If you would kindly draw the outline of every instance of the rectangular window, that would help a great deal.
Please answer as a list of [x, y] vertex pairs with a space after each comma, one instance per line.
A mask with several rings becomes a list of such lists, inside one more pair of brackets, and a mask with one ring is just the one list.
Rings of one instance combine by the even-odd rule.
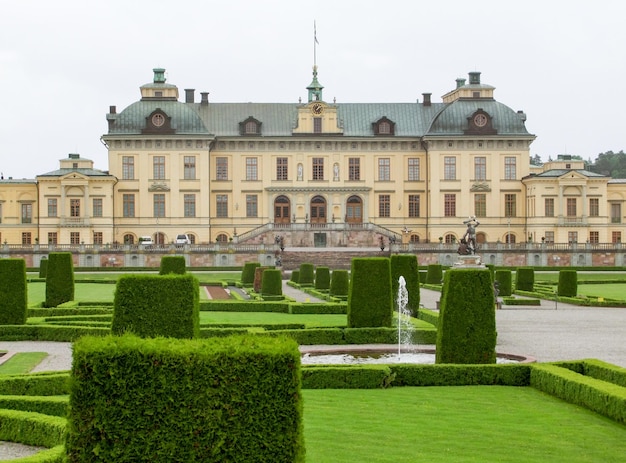
[[161, 180], [165, 179], [165, 156], [153, 156], [153, 179], [157, 180]]
[[577, 243], [578, 241], [578, 232], [576, 231], [568, 231], [568, 243]]
[[391, 208], [390, 203], [390, 195], [386, 194], [382, 194], [380, 195], [379, 196], [379, 217], [390, 217], [390, 212]]
[[420, 162], [419, 158], [409, 158], [408, 161], [408, 181], [419, 181], [420, 179]]
[[456, 217], [456, 194], [444, 194], [444, 217]]
[[420, 195], [414, 194], [410, 194], [408, 197], [408, 216], [413, 218], [420, 217]]
[[224, 194], [217, 194], [216, 197], [216, 217], [220, 218], [224, 218], [228, 217], [228, 195]]
[[516, 217], [516, 194], [505, 194], [505, 217]]
[[312, 161], [312, 165], [313, 169], [312, 172], [313, 176], [313, 180], [324, 180], [324, 159], [322, 158], [313, 158]]
[[349, 180], [356, 181], [360, 180], [360, 158], [349, 158]]
[[258, 202], [257, 195], [252, 194], [250, 195], [246, 195], [246, 217], [258, 217]]
[[22, 232], [22, 245], [28, 245], [32, 244], [32, 236], [31, 232]]
[[546, 231], [545, 234], [545, 242], [548, 244], [554, 244], [554, 232], [552, 231]]
[[545, 206], [545, 216], [548, 217], [554, 217], [554, 198], [545, 198], [544, 202]]
[[196, 156], [184, 156], [184, 180], [196, 180]]
[[93, 235], [93, 244], [97, 244], [99, 245], [103, 244], [103, 233], [101, 232], [94, 232]]
[[599, 232], [597, 231], [590, 231], [589, 234], [589, 242], [595, 244], [599, 243]]
[[154, 194], [153, 199], [153, 213], [154, 217], [165, 217], [165, 195], [163, 194]]
[[184, 194], [184, 217], [196, 217], [196, 194]]
[[622, 217], [621, 208], [621, 204], [619, 203], [611, 203], [611, 223], [620, 223], [622, 222], [621, 217]]
[[125, 180], [130, 180], [134, 179], [134, 157], [130, 156], [122, 156], [122, 178]]
[[103, 217], [103, 202], [102, 198], [93, 198], [92, 205], [92, 216], [95, 217]]
[[24, 224], [28, 224], [32, 223], [32, 204], [22, 204], [21, 207], [21, 223]]
[[70, 244], [75, 245], [81, 244], [80, 243], [80, 232], [71, 232], [70, 235]]
[[577, 213], [577, 203], [576, 198], [567, 198], [566, 205], [567, 210], [566, 211], [568, 217], [576, 217]]
[[612, 243], [621, 243], [621, 231], [612, 231]]
[[478, 193], [474, 195], [474, 215], [477, 217], [486, 217], [487, 215], [486, 207], [487, 203], [486, 198], [487, 195], [483, 193]]
[[594, 217], [598, 217], [599, 215], [599, 198], [590, 198], [589, 201], [589, 216]]
[[216, 180], [228, 180], [228, 157], [216, 157]]
[[322, 118], [316, 117], [317, 118], [313, 118], [314, 127], [312, 128], [314, 129], [313, 132], [317, 134], [322, 133]]
[[80, 199], [70, 199], [70, 216], [73, 217], [79, 217], [81, 216], [80, 207]]
[[58, 213], [57, 200], [56, 198], [49, 198], [48, 201], [48, 217], [58, 217]]
[[48, 244], [50, 244], [54, 245], [58, 244], [58, 236], [57, 232], [48, 232]]
[[390, 158], [378, 158], [378, 181], [390, 181]]
[[456, 180], [456, 157], [450, 156], [444, 156], [444, 180]]
[[486, 157], [476, 157], [474, 160], [474, 180], [480, 181], [484, 181], [487, 179], [486, 172]]
[[246, 158], [246, 180], [250, 181], [254, 181], [258, 180], [258, 158], [254, 157]]
[[514, 157], [505, 157], [505, 177], [503, 177], [507, 180], [515, 180], [516, 178], [516, 158]]
[[135, 194], [123, 194], [123, 217], [135, 217]]
[[279, 157], [276, 161], [276, 179], [279, 180], [288, 180], [288, 158], [284, 157]]

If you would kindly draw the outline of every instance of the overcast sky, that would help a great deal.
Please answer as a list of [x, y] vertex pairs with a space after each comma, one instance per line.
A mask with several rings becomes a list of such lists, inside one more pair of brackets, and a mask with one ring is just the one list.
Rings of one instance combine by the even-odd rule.
[[297, 102], [299, 97], [306, 99], [313, 61], [313, 25], [316, 20], [318, 76], [327, 102], [413, 102], [428, 91], [435, 102], [455, 87], [455, 79], [480, 70], [482, 83], [494, 85], [496, 100], [527, 114], [526, 128], [538, 137], [531, 146], [531, 155], [539, 154], [544, 160], [566, 153], [594, 160], [600, 152], [626, 150], [624, 79], [626, 75], [626, 1], [530, 0], [519, 2], [496, 0], [469, 1], [375, 0], [222, 0], [119, 0], [97, 1], [73, 0], [0, 0], [0, 170], [5, 177], [28, 178], [59, 168], [58, 160], [73, 152], [93, 160], [97, 169], [108, 170], [107, 153], [99, 138], [108, 131], [105, 116], [112, 104], [120, 111], [140, 98], [139, 87], [152, 81], [154, 67], [165, 67], [167, 82], [178, 86], [182, 102], [185, 88], [196, 88], [196, 102], [201, 91], [208, 91], [212, 102]]

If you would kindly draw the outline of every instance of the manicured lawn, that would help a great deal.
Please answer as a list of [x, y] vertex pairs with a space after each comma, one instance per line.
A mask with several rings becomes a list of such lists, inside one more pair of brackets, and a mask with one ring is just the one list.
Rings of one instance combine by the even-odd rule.
[[[577, 277], [579, 281], [585, 280], [589, 281], [606, 280], [613, 280], [626, 282], [626, 273], [622, 272], [612, 272], [591, 271], [587, 272], [578, 272]], [[535, 281], [557, 283], [559, 278], [559, 271], [553, 271], [551, 272], [535, 272]]]
[[303, 390], [305, 442], [308, 463], [382, 463], [423, 462], [436, 463], [483, 462], [556, 463], [623, 462], [626, 454], [626, 427], [594, 413], [544, 394], [532, 388], [492, 386], [466, 387], [407, 387], [376, 390]]
[[248, 312], [208, 312], [200, 311], [200, 324], [223, 324], [246, 325], [273, 324], [287, 324], [291, 323], [304, 324], [308, 327], [345, 327], [347, 322], [347, 318], [345, 314], [332, 314], [328, 315], [310, 314], [295, 314]]
[[44, 352], [25, 352], [23, 353], [16, 353], [0, 365], [0, 375], [19, 375], [28, 373], [44, 359], [49, 355]]
[[[116, 285], [112, 284], [86, 283], [77, 283], [75, 286], [75, 301], [81, 301], [100, 302], [113, 301], [115, 289]], [[28, 301], [29, 305], [39, 304], [45, 301], [45, 282], [34, 282], [28, 283]]]
[[616, 283], [596, 285], [578, 285], [578, 294], [585, 296], [603, 297], [611, 299], [626, 300], [626, 282], [623, 283]]

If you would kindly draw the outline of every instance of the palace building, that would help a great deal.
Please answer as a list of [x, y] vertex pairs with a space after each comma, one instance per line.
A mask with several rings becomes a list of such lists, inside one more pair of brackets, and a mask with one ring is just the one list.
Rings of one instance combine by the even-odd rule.
[[526, 115], [495, 100], [495, 87], [481, 82], [481, 72], [470, 72], [467, 79], [456, 79], [454, 88], [435, 103], [428, 92], [411, 103], [346, 103], [325, 100], [316, 65], [304, 100], [292, 103], [222, 103], [209, 101], [209, 93], [186, 89], [182, 101], [177, 86], [166, 82], [165, 69], [153, 69], [153, 81], [140, 87], [140, 99], [119, 111], [113, 105], [106, 116], [108, 131], [101, 137], [108, 150], [108, 171], [94, 170], [92, 162], [73, 153], [61, 161], [60, 168], [29, 181], [0, 180], [0, 240], [13, 244], [74, 244], [137, 243], [140, 236], [151, 236], [156, 244], [172, 243], [178, 234], [187, 234], [193, 243], [262, 242], [280, 234], [289, 246], [375, 246], [380, 236], [403, 243], [454, 242], [462, 236], [468, 216], [477, 217], [477, 242], [621, 242], [623, 201], [626, 196], [626, 184], [585, 170], [582, 162], [565, 155], [539, 168], [530, 165], [530, 145], [536, 137], [525, 129]]

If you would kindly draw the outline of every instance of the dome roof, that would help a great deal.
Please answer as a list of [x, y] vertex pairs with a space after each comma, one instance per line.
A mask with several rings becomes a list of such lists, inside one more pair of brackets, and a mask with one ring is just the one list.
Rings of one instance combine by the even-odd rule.
[[496, 131], [498, 135], [530, 135], [525, 126], [526, 115], [522, 112], [516, 112], [509, 107], [494, 100], [480, 99], [459, 99], [445, 106], [434, 118], [426, 134], [427, 135], [463, 135], [468, 128], [468, 119], [476, 112], [480, 110], [487, 114], [491, 117], [492, 126]]
[[109, 134], [142, 134], [142, 129], [146, 128], [146, 120], [155, 110], [160, 110], [171, 118], [171, 127], [176, 134], [207, 134], [209, 133], [197, 111], [193, 105], [188, 105], [184, 103], [176, 101], [156, 100], [142, 100], [132, 104], [119, 113], [113, 116], [109, 116], [112, 121], [109, 128]]

